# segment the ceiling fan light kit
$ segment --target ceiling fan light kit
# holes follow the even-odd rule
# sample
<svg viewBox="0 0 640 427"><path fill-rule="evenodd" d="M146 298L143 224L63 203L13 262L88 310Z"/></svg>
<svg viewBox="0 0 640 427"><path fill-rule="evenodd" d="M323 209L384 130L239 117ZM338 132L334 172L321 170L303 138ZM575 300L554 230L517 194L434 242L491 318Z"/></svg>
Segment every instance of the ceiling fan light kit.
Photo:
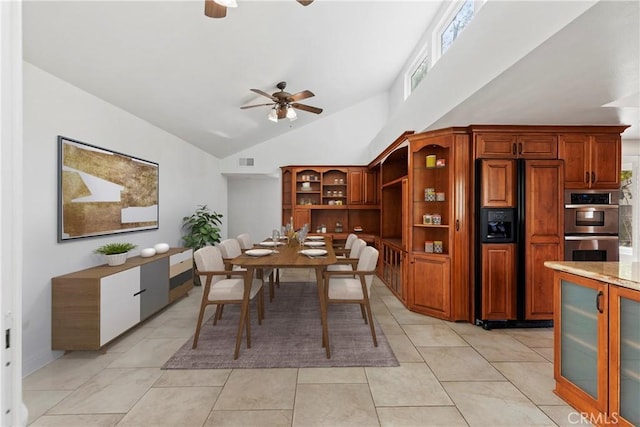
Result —
<svg viewBox="0 0 640 427"><path fill-rule="evenodd" d="M287 111L286 116L290 121L293 121L297 119L297 114L292 106L288 105L287 107Z"/></svg>
<svg viewBox="0 0 640 427"><path fill-rule="evenodd" d="M226 10L228 7L235 8L238 6L236 0L205 0L205 10L204 14L208 17L215 18L224 18L226 15ZM313 2L313 0L296 0L300 5L307 6Z"/></svg>
<svg viewBox="0 0 640 427"><path fill-rule="evenodd" d="M270 111L268 115L268 119L273 122L277 123L278 119L278 116L276 108L277 107L273 107Z"/></svg>
<svg viewBox="0 0 640 427"><path fill-rule="evenodd" d="M318 114L322 113L323 109L303 104L297 103L297 101L315 96L313 92L306 90L293 94L283 91L286 87L286 82L280 82L275 86L281 91L271 94L271 95L259 89L249 89L253 92L265 97L270 98L271 103L242 106L241 109L245 109L263 106L271 106L272 108L268 115L269 120L276 122L280 119L288 118L292 121L297 119L297 114L296 109Z"/></svg>
<svg viewBox="0 0 640 427"><path fill-rule="evenodd" d="M222 6L234 8L238 6L236 0L214 0L214 2Z"/></svg>

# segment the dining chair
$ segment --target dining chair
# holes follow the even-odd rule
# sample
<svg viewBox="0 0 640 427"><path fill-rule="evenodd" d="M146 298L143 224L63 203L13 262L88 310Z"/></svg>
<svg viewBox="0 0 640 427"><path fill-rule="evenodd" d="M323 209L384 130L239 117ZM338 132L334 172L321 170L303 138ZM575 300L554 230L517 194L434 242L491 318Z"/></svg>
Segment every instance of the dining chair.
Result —
<svg viewBox="0 0 640 427"><path fill-rule="evenodd" d="M249 249L253 248L253 241L248 233L242 233L236 237L240 245L242 251L245 251ZM279 270L274 268L275 269L266 269L262 271L263 276L268 276L270 280L274 280L276 288L280 286ZM270 281L270 301L272 301L274 293ZM270 275L273 274L273 277Z"/></svg>
<svg viewBox="0 0 640 427"><path fill-rule="evenodd" d="M370 303L370 292L380 251L371 246L367 246L361 250L356 269L348 276L340 271L325 271L324 276L325 280L326 292L324 308L326 317L328 304L351 303L359 304L365 323L369 323L374 346L378 346Z"/></svg>
<svg viewBox="0 0 640 427"><path fill-rule="evenodd" d="M334 247L334 252L336 253L336 257L339 258L345 258L348 254L353 244L358 238L358 236L354 233L350 233L347 237L346 242L345 240L344 246L340 246Z"/></svg>
<svg viewBox="0 0 640 427"><path fill-rule="evenodd" d="M241 233L243 234L239 234L236 238L238 241L242 250L247 250L252 248L253 247L253 243L251 238L249 234L247 233Z"/></svg>
<svg viewBox="0 0 640 427"><path fill-rule="evenodd" d="M239 240L231 238L221 241L218 246L226 263L230 263L231 259L235 258L238 256L242 255L243 251ZM274 293L273 269L256 269L256 277L264 281L264 278L267 277L269 282L269 297L272 302ZM245 270L241 266L233 265L230 269L237 270Z"/></svg>
<svg viewBox="0 0 640 427"><path fill-rule="evenodd" d="M365 241L361 239L357 239L352 245L347 258L341 258L337 260L337 263L328 266L327 269L329 271L352 271L357 264L361 252L367 245Z"/></svg>
<svg viewBox="0 0 640 427"><path fill-rule="evenodd" d="M197 347L205 310L208 305L216 304L216 311L213 317L213 325L216 325L221 316L223 307L227 304L240 304L241 308L234 359L238 359L240 343L242 338L243 325L246 329L247 348L251 348L250 328L250 315L248 309L244 309L251 300L257 299L258 323L261 324L264 317L263 281L259 279L252 279L250 288L245 287L245 281L248 271L244 270L226 270L220 248L212 246L206 246L194 252L194 258L196 265L196 272L204 286L201 304L192 349Z"/></svg>

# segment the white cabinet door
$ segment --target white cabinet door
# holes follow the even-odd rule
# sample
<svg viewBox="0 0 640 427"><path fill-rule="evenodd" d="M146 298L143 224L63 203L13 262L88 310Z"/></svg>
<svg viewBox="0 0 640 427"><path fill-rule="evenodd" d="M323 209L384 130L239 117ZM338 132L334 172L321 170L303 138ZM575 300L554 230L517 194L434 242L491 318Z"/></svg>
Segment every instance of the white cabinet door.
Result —
<svg viewBox="0 0 640 427"><path fill-rule="evenodd" d="M128 329L140 322L140 296L136 295L140 289L140 267L135 267L103 278L101 279L100 288L100 346L105 344Z"/></svg>

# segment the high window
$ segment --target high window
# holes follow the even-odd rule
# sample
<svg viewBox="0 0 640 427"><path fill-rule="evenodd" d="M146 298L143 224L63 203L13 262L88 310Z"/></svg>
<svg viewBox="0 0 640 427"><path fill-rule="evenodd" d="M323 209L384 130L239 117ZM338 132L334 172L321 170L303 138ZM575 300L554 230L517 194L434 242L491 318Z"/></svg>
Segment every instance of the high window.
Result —
<svg viewBox="0 0 640 427"><path fill-rule="evenodd" d="M424 58L418 65L414 70L410 77L411 85L411 91L412 93L426 75L428 70L428 57L424 57Z"/></svg>
<svg viewBox="0 0 640 427"><path fill-rule="evenodd" d="M465 0L455 14L445 27L440 36L440 52L442 56L446 51L457 38L459 35L473 18L475 13L474 0Z"/></svg>

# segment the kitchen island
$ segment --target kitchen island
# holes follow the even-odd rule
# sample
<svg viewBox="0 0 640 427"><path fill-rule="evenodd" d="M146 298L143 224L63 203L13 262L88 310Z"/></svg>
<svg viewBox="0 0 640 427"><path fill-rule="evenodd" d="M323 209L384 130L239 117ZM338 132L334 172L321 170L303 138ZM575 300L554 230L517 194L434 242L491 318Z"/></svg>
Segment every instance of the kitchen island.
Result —
<svg viewBox="0 0 640 427"><path fill-rule="evenodd" d="M570 262L548 261L543 265L554 270L554 376L556 383L556 393L581 413L593 424L599 426L609 425L640 426L640 263L630 262Z"/></svg>

